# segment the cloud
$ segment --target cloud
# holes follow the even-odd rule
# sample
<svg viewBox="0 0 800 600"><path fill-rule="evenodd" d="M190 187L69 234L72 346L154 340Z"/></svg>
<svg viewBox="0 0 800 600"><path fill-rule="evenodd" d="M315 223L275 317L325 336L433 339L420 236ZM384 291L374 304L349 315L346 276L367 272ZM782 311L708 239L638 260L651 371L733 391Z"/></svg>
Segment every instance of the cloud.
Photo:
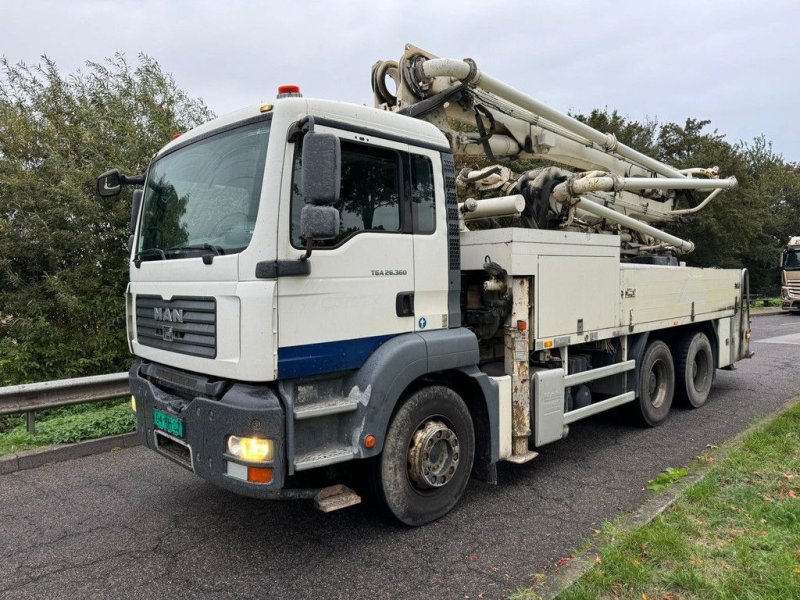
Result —
<svg viewBox="0 0 800 600"><path fill-rule="evenodd" d="M687 117L706 118L730 140L750 140L763 132L788 160L800 161L800 127L794 113L799 90L800 36L795 35L800 6L790 0L777 0L767 4L742 1L700 3L682 0L667 4L636 1L496 2L467 0L456 3L343 0L296 2L225 1L178 2L81 0L69 2L33 0L3 4L0 31L5 56L12 61L34 62L45 52L65 71L74 71L87 60L99 60L119 50L132 57L142 51L156 58L191 95L200 96L219 114L273 97L280 83L299 83L306 95L370 104L369 68L378 59L399 57L407 41L442 56L473 57L483 70L559 109L586 112L596 107L614 108L635 119L650 117L681 122Z"/></svg>

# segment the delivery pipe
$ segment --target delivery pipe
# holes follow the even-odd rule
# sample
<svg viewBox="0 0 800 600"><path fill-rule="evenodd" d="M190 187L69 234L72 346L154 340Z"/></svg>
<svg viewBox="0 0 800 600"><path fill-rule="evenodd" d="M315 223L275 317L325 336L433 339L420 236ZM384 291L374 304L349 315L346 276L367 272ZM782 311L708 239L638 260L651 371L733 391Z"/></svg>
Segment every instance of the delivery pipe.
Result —
<svg viewBox="0 0 800 600"><path fill-rule="evenodd" d="M471 198L458 205L464 221L502 217L512 217L519 216L525 208L525 200L521 194L477 200Z"/></svg>
<svg viewBox="0 0 800 600"><path fill-rule="evenodd" d="M694 207L686 209L671 210L668 214L671 216L682 216L696 213L703 209L707 205L718 195L724 190L721 189L716 189L709 194L701 203Z"/></svg>
<svg viewBox="0 0 800 600"><path fill-rule="evenodd" d="M421 63L421 73L425 78L450 77L475 85L539 116L601 147L608 153L614 153L649 170L666 177L680 179L687 178L680 171L635 150L617 141L613 134L605 134L524 94L523 93L480 71L471 59L462 60L442 58L434 58Z"/></svg>
<svg viewBox="0 0 800 600"><path fill-rule="evenodd" d="M629 229L634 230L675 247L680 253L691 253L695 248L694 243L677 237L600 204L594 202L588 198L580 197L575 205L576 207L612 222L615 222Z"/></svg>
<svg viewBox="0 0 800 600"><path fill-rule="evenodd" d="M601 176L571 178L555 187L552 193L554 198L561 203L567 202L571 197L575 197L592 192L606 192L629 191L652 189L664 189L669 190L686 189L706 191L725 189L732 189L738 185L737 178L733 177L721 180L717 179L669 178L652 178Z"/></svg>

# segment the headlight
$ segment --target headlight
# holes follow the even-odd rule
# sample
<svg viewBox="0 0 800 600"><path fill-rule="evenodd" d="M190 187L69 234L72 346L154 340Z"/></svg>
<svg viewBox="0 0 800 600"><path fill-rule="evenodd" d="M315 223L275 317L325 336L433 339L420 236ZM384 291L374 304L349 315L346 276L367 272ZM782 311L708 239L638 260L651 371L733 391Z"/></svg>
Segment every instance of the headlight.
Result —
<svg viewBox="0 0 800 600"><path fill-rule="evenodd" d="M272 460L273 456L273 441L269 439L258 438L254 437L241 437L232 435L228 437L227 444L228 453L233 456L247 462L268 462Z"/></svg>

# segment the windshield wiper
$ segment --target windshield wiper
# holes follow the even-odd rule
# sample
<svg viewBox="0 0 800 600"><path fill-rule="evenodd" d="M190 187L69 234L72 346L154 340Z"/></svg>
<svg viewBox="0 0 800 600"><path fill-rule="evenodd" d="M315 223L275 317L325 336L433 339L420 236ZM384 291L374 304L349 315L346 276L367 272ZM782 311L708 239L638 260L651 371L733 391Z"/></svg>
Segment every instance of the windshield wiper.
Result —
<svg viewBox="0 0 800 600"><path fill-rule="evenodd" d="M138 252L134 259L134 263L137 268L140 268L141 262L145 259L158 257L161 260L167 260L166 255L163 249L155 247Z"/></svg>
<svg viewBox="0 0 800 600"><path fill-rule="evenodd" d="M176 252L199 250L205 250L210 252L213 254L206 254L202 255L203 262L206 264L212 264L214 255L221 255L225 254L225 249L220 246L207 243L200 244L186 245L172 247L167 249L167 252L171 251Z"/></svg>
<svg viewBox="0 0 800 600"><path fill-rule="evenodd" d="M224 248L220 246L207 243L203 243L201 244L189 245L185 245L172 247L167 249L167 251L199 250L208 250L213 252L214 254L219 255L225 254Z"/></svg>

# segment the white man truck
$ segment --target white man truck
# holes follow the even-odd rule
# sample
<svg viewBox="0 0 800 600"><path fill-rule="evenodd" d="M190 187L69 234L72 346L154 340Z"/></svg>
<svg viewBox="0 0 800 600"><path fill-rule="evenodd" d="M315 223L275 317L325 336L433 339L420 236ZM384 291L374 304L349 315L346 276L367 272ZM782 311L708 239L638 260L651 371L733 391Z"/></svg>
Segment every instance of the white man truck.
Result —
<svg viewBox="0 0 800 600"><path fill-rule="evenodd" d="M747 271L691 268L676 259L694 245L653 226L686 219L735 182L708 168L679 170L652 159L486 75L472 60L440 59L409 44L400 61L381 61L372 69L376 108L304 98L295 86L283 86L276 101L223 116L175 138L155 155L144 176L126 177L114 169L98 178L99 193L114 196L123 184L144 184L134 193L127 315L129 347L137 359L129 373L139 434L146 445L221 488L256 498L310 498L325 512L360 502L359 477L369 481L379 503L404 524L420 525L445 515L459 500L471 476L496 484L498 461L524 463L536 457L536 448L564 438L573 422L625 404L648 426L666 419L675 398L697 408L707 401L715 371L748 356ZM522 173L511 171L508 161L529 158L548 162ZM456 162L484 161L456 172Z"/></svg>
<svg viewBox="0 0 800 600"><path fill-rule="evenodd" d="M800 310L800 236L792 236L789 241L781 256L782 281L781 297L782 310Z"/></svg>

